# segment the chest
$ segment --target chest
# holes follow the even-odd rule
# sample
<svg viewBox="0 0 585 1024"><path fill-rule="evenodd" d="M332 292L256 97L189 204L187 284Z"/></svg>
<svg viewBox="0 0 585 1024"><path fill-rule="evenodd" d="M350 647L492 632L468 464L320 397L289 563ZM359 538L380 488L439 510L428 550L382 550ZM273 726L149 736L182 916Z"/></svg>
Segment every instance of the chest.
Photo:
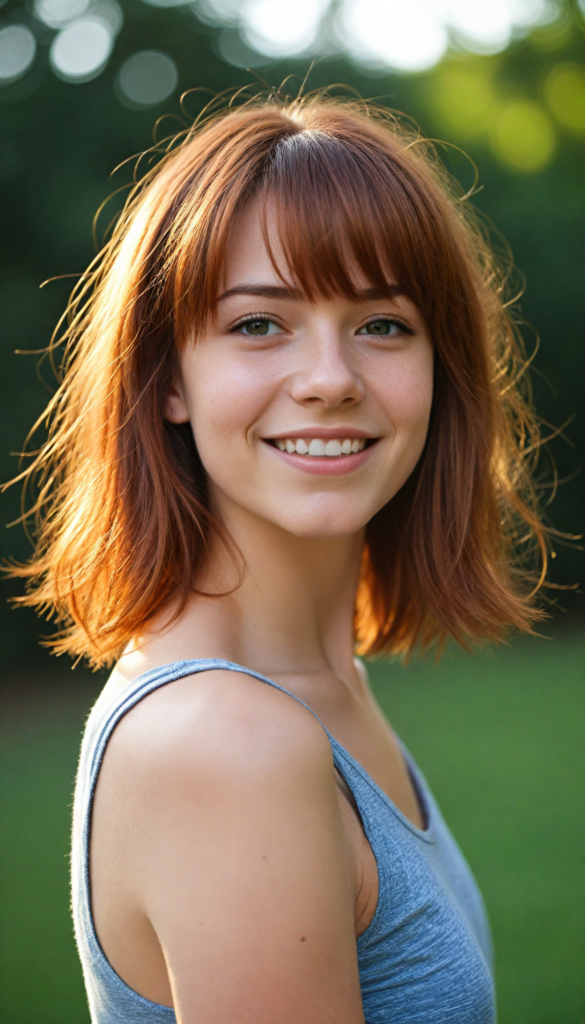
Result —
<svg viewBox="0 0 585 1024"><path fill-rule="evenodd" d="M405 1024L429 1021L454 1024L494 1024L495 1012L489 929L481 896L468 866L430 794L425 790L424 796L429 818L429 829L423 833L413 827L352 765L339 754L338 760L357 805L377 868L378 899L368 927L357 938L359 972L366 1024L398 1020Z"/></svg>

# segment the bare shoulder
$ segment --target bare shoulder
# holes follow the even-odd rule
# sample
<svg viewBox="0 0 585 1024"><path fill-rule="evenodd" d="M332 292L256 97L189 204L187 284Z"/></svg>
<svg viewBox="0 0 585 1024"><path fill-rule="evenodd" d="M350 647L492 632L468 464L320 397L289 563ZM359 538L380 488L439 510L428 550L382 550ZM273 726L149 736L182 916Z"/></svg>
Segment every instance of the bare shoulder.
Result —
<svg viewBox="0 0 585 1024"><path fill-rule="evenodd" d="M363 1024L355 942L356 873L348 850L334 777L332 753L327 734L311 712L288 695L246 674L220 670L197 674L164 686L145 698L121 720L110 740L98 782L93 861L94 894L102 892L102 936L109 926L111 956L118 948L120 966L130 943L121 941L120 907L126 907L128 922L138 914L156 936L168 973L174 1004L182 1021L289 1022ZM149 997L148 982L132 964L122 975Z"/></svg>
<svg viewBox="0 0 585 1024"><path fill-rule="evenodd" d="M121 719L109 741L104 762L105 774L118 773L135 786L143 776L145 782L162 784L171 776L176 783L177 772L208 781L254 777L264 772L294 774L298 783L299 776L310 777L322 773L332 778L332 753L326 733L313 714L289 695L245 673L226 670L212 670L185 677L160 687L139 702Z"/></svg>

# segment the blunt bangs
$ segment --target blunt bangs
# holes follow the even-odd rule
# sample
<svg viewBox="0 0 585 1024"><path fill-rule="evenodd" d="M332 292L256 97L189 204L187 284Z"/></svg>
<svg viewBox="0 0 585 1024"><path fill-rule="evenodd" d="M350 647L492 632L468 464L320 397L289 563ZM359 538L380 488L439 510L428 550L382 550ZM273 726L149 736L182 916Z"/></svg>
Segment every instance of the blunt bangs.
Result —
<svg viewBox="0 0 585 1024"><path fill-rule="evenodd" d="M409 277L399 252L404 226L392 194L394 182L387 166L364 162L358 149L323 131L306 130L280 139L272 154L259 191L264 200L263 215L266 244L268 240L266 225L268 211L273 216L290 278L309 299L342 295L355 300L358 296L357 277L360 272L369 285L383 292L389 291L391 282L402 285ZM279 271L273 255L274 268Z"/></svg>

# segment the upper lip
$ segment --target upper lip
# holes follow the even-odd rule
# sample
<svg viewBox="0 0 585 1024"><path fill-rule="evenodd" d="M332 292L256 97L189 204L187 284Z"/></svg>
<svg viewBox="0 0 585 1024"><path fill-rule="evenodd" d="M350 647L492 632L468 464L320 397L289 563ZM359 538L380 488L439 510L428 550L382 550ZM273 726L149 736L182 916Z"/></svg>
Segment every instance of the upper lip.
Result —
<svg viewBox="0 0 585 1024"><path fill-rule="evenodd" d="M373 439L379 436L368 431L353 427L343 426L337 427L311 427L295 428L291 430L278 432L264 436L266 440L311 438L330 439L343 439L348 438L369 439Z"/></svg>

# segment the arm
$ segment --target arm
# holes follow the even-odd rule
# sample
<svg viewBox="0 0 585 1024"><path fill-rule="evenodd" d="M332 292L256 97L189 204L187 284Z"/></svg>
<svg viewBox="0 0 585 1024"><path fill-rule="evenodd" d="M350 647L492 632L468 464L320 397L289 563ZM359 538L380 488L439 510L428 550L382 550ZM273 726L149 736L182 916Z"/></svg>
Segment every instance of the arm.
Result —
<svg viewBox="0 0 585 1024"><path fill-rule="evenodd" d="M198 697L174 725L172 714L156 738L144 767L132 773L136 797L132 831L140 903L158 938L165 956L178 1022L186 1024L363 1024L355 939L356 871L343 827L334 780L331 750L325 733L310 713L286 696L252 679L211 672L213 694L201 678L191 684Z"/></svg>

